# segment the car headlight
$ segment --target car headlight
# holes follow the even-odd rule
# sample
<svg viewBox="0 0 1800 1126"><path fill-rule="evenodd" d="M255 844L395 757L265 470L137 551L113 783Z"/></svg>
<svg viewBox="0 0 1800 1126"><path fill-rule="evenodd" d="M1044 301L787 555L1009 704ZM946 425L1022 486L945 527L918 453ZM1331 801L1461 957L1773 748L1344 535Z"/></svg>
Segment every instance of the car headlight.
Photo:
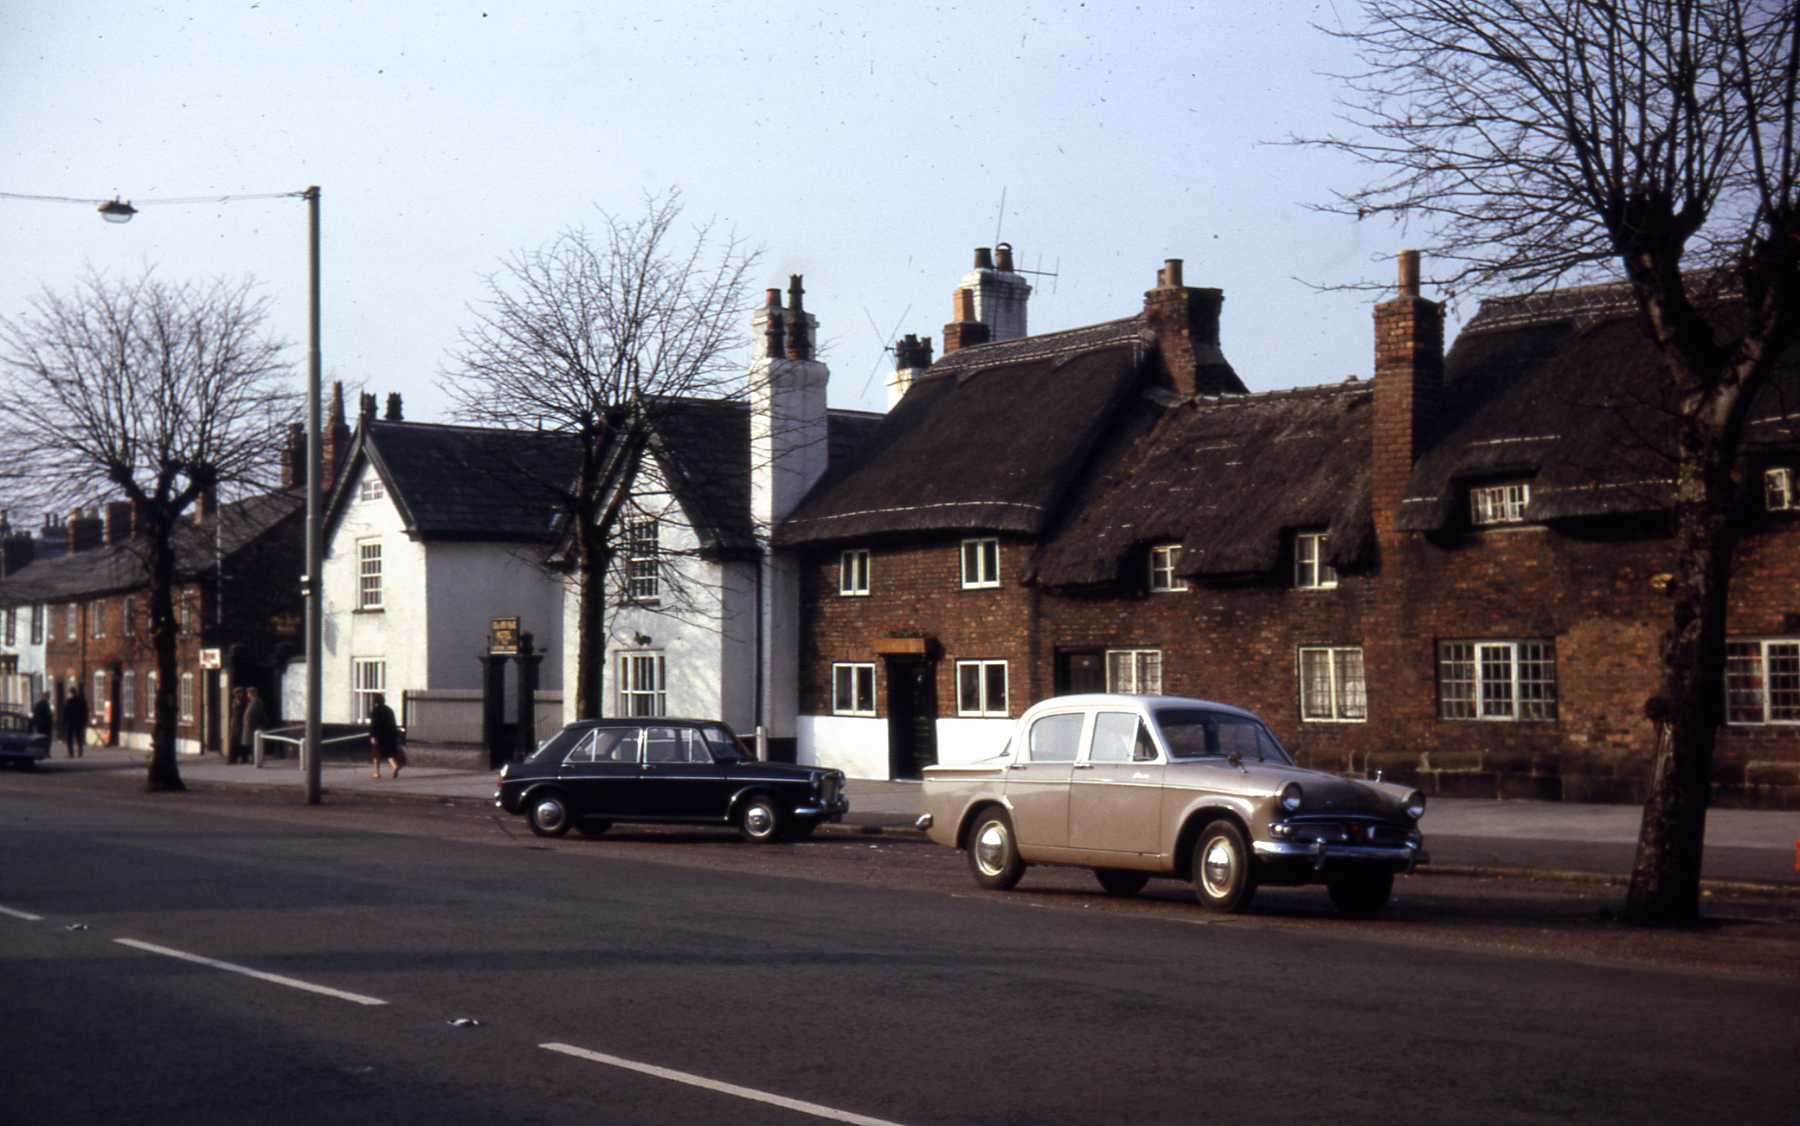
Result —
<svg viewBox="0 0 1800 1126"><path fill-rule="evenodd" d="M1290 782L1283 787L1279 794L1279 802L1283 810L1289 813L1295 813L1301 809L1303 802L1303 792L1301 786L1297 783Z"/></svg>
<svg viewBox="0 0 1800 1126"><path fill-rule="evenodd" d="M1404 808L1408 817L1416 822L1421 818L1426 808L1426 799L1422 792L1415 790L1407 796Z"/></svg>

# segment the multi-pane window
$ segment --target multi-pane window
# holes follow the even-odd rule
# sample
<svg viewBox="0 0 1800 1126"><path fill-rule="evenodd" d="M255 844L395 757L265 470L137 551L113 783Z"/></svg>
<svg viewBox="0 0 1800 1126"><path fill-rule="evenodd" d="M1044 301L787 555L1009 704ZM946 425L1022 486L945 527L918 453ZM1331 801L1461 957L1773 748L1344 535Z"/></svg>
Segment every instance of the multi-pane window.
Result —
<svg viewBox="0 0 1800 1126"><path fill-rule="evenodd" d="M48 617L48 605L40 604L32 608L31 644L41 644L45 642L46 624Z"/></svg>
<svg viewBox="0 0 1800 1126"><path fill-rule="evenodd" d="M127 669L121 675L121 708L123 719L134 719L136 715L136 677L135 670Z"/></svg>
<svg viewBox="0 0 1800 1126"><path fill-rule="evenodd" d="M838 663L833 665L833 693L832 714L872 716L876 714L875 691L875 667L873 663Z"/></svg>
<svg viewBox="0 0 1800 1126"><path fill-rule="evenodd" d="M178 714L180 721L185 724L193 723L195 716L195 678L193 672L183 672L179 683Z"/></svg>
<svg viewBox="0 0 1800 1126"><path fill-rule="evenodd" d="M1338 573L1326 560L1329 538L1324 532L1298 533L1295 538L1295 571L1294 586L1303 589L1334 589L1338 582Z"/></svg>
<svg viewBox="0 0 1800 1126"><path fill-rule="evenodd" d="M1007 680L1007 662L1003 660L956 661L958 715L966 716L1004 717L1008 715Z"/></svg>
<svg viewBox="0 0 1800 1126"><path fill-rule="evenodd" d="M1800 507L1800 499L1795 495L1793 470L1789 467L1775 467L1764 471L1764 495L1766 508L1770 511L1789 511Z"/></svg>
<svg viewBox="0 0 1800 1126"><path fill-rule="evenodd" d="M90 638L95 639L100 639L104 637L105 605L103 601L97 600L90 603L88 607L88 613L90 629Z"/></svg>
<svg viewBox="0 0 1800 1126"><path fill-rule="evenodd" d="M1350 646L1301 647L1299 651L1299 668L1301 717L1304 721L1327 722L1362 722L1368 717L1362 648Z"/></svg>
<svg viewBox="0 0 1800 1126"><path fill-rule="evenodd" d="M66 625L65 636L67 641L74 641L78 639L79 619L79 609L78 604L72 602L66 605Z"/></svg>
<svg viewBox="0 0 1800 1126"><path fill-rule="evenodd" d="M655 519L629 522L626 529L627 591L630 600L640 602L654 602L660 597L659 524ZM625 713L630 714L663 714L659 713Z"/></svg>
<svg viewBox="0 0 1800 1126"><path fill-rule="evenodd" d="M359 718L367 717L374 704L375 695L387 693L385 658L352 658L352 671L353 715Z"/></svg>
<svg viewBox="0 0 1800 1126"><path fill-rule="evenodd" d="M151 671L146 674L146 718L152 722L156 720L158 708L158 672Z"/></svg>
<svg viewBox="0 0 1800 1126"><path fill-rule="evenodd" d="M846 596L867 596L870 592L870 552L865 548L842 551L840 558L839 593Z"/></svg>
<svg viewBox="0 0 1800 1126"><path fill-rule="evenodd" d="M1159 649L1120 649L1106 652L1107 690L1111 692L1154 695L1162 694L1162 655Z"/></svg>
<svg viewBox="0 0 1800 1126"><path fill-rule="evenodd" d="M664 654L649 652L628 652L619 655L619 710L621 715L631 717L654 717L667 715L666 668Z"/></svg>
<svg viewBox="0 0 1800 1126"><path fill-rule="evenodd" d="M1547 641L1510 641L1496 642L1444 641L1438 647L1440 719L1549 721L1556 718L1556 664L1554 643Z"/></svg>
<svg viewBox="0 0 1800 1126"><path fill-rule="evenodd" d="M1479 526L1522 522L1529 499L1529 484L1525 482L1506 483L1472 487L1469 491L1472 524Z"/></svg>
<svg viewBox="0 0 1800 1126"><path fill-rule="evenodd" d="M1727 642L1725 675L1726 717L1729 724L1781 724L1800 723L1800 638L1731 640Z"/></svg>
<svg viewBox="0 0 1800 1126"><path fill-rule="evenodd" d="M1181 547L1177 544L1152 545L1149 555L1149 585L1151 590L1157 592L1174 592L1188 590L1188 584L1177 576L1176 571L1181 555Z"/></svg>
<svg viewBox="0 0 1800 1126"><path fill-rule="evenodd" d="M365 473L360 483L359 490L359 501L379 500L385 497L384 485L378 475L371 469Z"/></svg>
<svg viewBox="0 0 1800 1126"><path fill-rule="evenodd" d="M357 541L358 579L358 609L365 610L381 609L384 605L382 544L379 539Z"/></svg>
<svg viewBox="0 0 1800 1126"><path fill-rule="evenodd" d="M121 632L123 636L130 637L135 636L135 623L137 615L137 601L135 597L128 597L123 600Z"/></svg>
<svg viewBox="0 0 1800 1126"><path fill-rule="evenodd" d="M186 635L193 632L194 624L194 606L191 592L180 592L176 597L179 633Z"/></svg>
<svg viewBox="0 0 1800 1126"><path fill-rule="evenodd" d="M108 677L105 669L96 669L93 674L92 693L89 705L90 709L90 725L99 726L105 722L108 699Z"/></svg>
<svg viewBox="0 0 1800 1126"><path fill-rule="evenodd" d="M961 584L963 588L990 588L999 586L999 544L996 538L963 540L961 544Z"/></svg>

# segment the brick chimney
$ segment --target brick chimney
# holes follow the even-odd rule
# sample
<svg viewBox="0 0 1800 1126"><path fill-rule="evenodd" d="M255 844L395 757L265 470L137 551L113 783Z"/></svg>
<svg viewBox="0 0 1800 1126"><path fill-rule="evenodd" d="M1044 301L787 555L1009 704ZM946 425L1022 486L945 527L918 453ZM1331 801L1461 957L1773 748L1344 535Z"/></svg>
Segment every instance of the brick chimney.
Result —
<svg viewBox="0 0 1800 1126"><path fill-rule="evenodd" d="M1219 329L1223 295L1220 289L1187 287L1183 283L1183 259L1170 258L1157 272L1157 287L1145 293L1143 320L1156 339L1156 358L1161 382L1181 396L1239 394L1247 391L1221 350Z"/></svg>
<svg viewBox="0 0 1800 1126"><path fill-rule="evenodd" d="M1021 338L1027 335L1027 307L1032 288L1023 276L1014 270L1013 249L1009 243L1000 243L992 249L984 247L975 249L973 270L961 279L959 287L973 293L973 314L968 320L979 321L988 328L987 340L995 342Z"/></svg>
<svg viewBox="0 0 1800 1126"><path fill-rule="evenodd" d="M971 289L960 288L953 293L953 315L956 319L943 327L943 354L947 356L962 348L987 343L990 339L988 326L979 320L975 311L975 295Z"/></svg>
<svg viewBox="0 0 1800 1126"><path fill-rule="evenodd" d="M322 429L322 449L321 458L323 470L320 486L323 493L329 494L350 453L351 443L351 432L345 420L342 382L334 382L329 412Z"/></svg>
<svg viewBox="0 0 1800 1126"><path fill-rule="evenodd" d="M887 386L888 393L887 406L890 411L897 405L915 380L931 366L933 349L931 337L920 338L913 334L909 334L894 344L895 371Z"/></svg>
<svg viewBox="0 0 1800 1126"><path fill-rule="evenodd" d="M30 529L16 530L12 528L4 513L0 513L0 579L4 579L32 563L35 557L36 541Z"/></svg>
<svg viewBox="0 0 1800 1126"><path fill-rule="evenodd" d="M104 542L109 545L126 542L130 539L133 531L133 504L128 501L107 502L104 511Z"/></svg>
<svg viewBox="0 0 1800 1126"><path fill-rule="evenodd" d="M210 483L202 487L194 503L193 510L193 522L197 525L202 524L217 514L219 507L217 489L216 485Z"/></svg>
<svg viewBox="0 0 1800 1126"><path fill-rule="evenodd" d="M103 530L102 521L94 510L79 508L71 509L66 523L69 553L91 549L100 545L103 539Z"/></svg>
<svg viewBox="0 0 1800 1126"><path fill-rule="evenodd" d="M1442 396L1444 363L1442 305L1420 297L1419 252L1407 249L1398 255L1399 293L1394 299L1377 305L1373 311L1375 343L1371 464L1373 517L1378 535L1391 535L1413 466L1437 416Z"/></svg>
<svg viewBox="0 0 1800 1126"><path fill-rule="evenodd" d="M281 459L281 483L284 490L294 489L305 485L307 463L305 429L303 423L290 423L287 430L286 440Z"/></svg>
<svg viewBox="0 0 1800 1126"><path fill-rule="evenodd" d="M403 421L402 398L399 392L390 392L386 398L384 421L399 422Z"/></svg>

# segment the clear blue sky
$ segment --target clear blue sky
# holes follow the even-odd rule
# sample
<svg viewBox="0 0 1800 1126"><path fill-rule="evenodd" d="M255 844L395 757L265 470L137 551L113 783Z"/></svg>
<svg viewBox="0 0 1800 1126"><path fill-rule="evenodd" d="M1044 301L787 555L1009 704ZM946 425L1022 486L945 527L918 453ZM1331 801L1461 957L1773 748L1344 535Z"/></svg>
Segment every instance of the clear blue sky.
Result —
<svg viewBox="0 0 1800 1126"><path fill-rule="evenodd" d="M832 405L881 409L889 332L941 336L955 283L997 227L1026 266L1061 273L1039 281L1029 312L1034 332L1133 314L1165 256L1186 259L1186 282L1225 290L1224 349L1249 386L1260 391L1369 374L1371 295L1313 292L1305 282L1389 281L1403 232L1305 210L1361 174L1342 158L1264 143L1333 127L1337 84L1324 74L1353 67L1342 46L1308 25L1356 19L1354 0L1331 3L782 3L349 3L338 0L151 3L0 1L0 192L138 199L323 188L323 353L326 378L406 397L409 418L447 418L440 378L486 274L507 254L596 219L596 207L634 214L644 191L679 185L694 219L713 216L764 250L757 289L802 272L832 368ZM298 199L147 208L128 226L104 225L88 207L0 199L0 309L13 315L39 286L67 289L88 266L128 277L150 264L168 278L253 275L264 284L300 379L305 359L305 207Z"/></svg>

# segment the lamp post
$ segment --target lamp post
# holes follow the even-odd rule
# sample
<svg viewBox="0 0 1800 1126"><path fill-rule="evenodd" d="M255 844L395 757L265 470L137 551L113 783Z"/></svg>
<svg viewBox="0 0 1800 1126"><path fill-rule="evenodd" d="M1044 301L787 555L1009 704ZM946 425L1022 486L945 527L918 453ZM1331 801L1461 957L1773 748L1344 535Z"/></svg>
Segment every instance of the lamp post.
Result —
<svg viewBox="0 0 1800 1126"><path fill-rule="evenodd" d="M322 561L322 469L320 315L320 188L314 185L298 193L283 193L288 199L296 195L308 202L309 219L309 320L305 558L304 578L306 679L305 686L305 729L302 759L306 805L315 805L321 802L322 696L322 617L320 572ZM128 223L138 210L131 203L116 198L99 204L97 211L109 223Z"/></svg>

